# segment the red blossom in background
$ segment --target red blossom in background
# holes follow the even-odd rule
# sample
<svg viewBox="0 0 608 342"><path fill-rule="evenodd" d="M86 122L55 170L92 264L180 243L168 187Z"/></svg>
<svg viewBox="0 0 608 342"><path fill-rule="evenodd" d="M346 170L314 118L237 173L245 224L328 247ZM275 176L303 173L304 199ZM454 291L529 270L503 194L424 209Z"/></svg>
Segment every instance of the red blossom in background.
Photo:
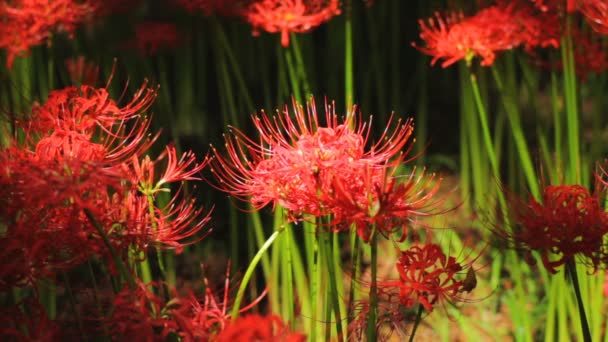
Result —
<svg viewBox="0 0 608 342"><path fill-rule="evenodd" d="M543 264L550 273L557 273L556 268L569 262L573 262L577 256L582 257L580 261L591 264L596 269L608 261L608 252L602 238L608 233L608 213L604 212L599 200L598 196L591 195L587 189L579 185L545 186L541 203L531 198L527 204L517 200L512 203L514 210L514 228L499 227L495 229L496 236L507 242L510 246L522 251L528 256L533 251L540 253ZM531 258L526 257L531 264L535 261Z"/></svg>
<svg viewBox="0 0 608 342"><path fill-rule="evenodd" d="M71 35L79 24L88 19L94 10L94 6L87 1L59 0L17 0L8 2L4 0L0 5L0 48L6 49L8 54L7 63L8 69L12 66L15 56L27 53L31 47L42 44L49 40L53 32L65 32Z"/></svg>
<svg viewBox="0 0 608 342"><path fill-rule="evenodd" d="M306 341L306 336L300 333L291 332L288 325L283 322L278 316L263 316L255 314L252 314L240 317L235 322L230 324L219 334L215 340L217 342L238 342L261 341L272 342L270 341L293 342L302 342Z"/></svg>
<svg viewBox="0 0 608 342"><path fill-rule="evenodd" d="M85 85L94 86L97 84L99 77L99 65L91 61L87 61L84 56L80 56L75 58L66 59L64 63L72 84L77 85Z"/></svg>
<svg viewBox="0 0 608 342"><path fill-rule="evenodd" d="M582 14L586 17L587 21L592 28L597 32L603 34L608 34L608 2L601 0L581 0L580 5L580 10Z"/></svg>
<svg viewBox="0 0 608 342"><path fill-rule="evenodd" d="M434 65L438 60L443 59L442 67L446 67L460 60L465 60L469 62L475 57L479 57L483 60L479 63L484 66L492 65L498 52L514 49L519 46L523 46L528 50L538 46L557 46L559 42L559 37L555 31L559 27L548 30L545 22L549 17L544 18L536 15L530 7L514 3L491 6L481 10L473 16L466 17L461 13L454 12L445 16L437 14L426 22L422 20L418 21L421 29L420 37L425 43L424 47L413 43L418 50L433 57L431 64Z"/></svg>
<svg viewBox="0 0 608 342"><path fill-rule="evenodd" d="M439 245L431 243L423 245L415 245L400 253L397 265L397 270L399 274L399 280L379 282L379 292L390 291L394 288L399 288L399 300L402 305L409 307L419 304L430 312L436 304L446 301L451 302L460 300L459 293L465 290L464 282L456 277L464 268L455 258L446 256Z"/></svg>
<svg viewBox="0 0 608 342"><path fill-rule="evenodd" d="M68 339L63 335L58 323L49 318L42 304L35 298L29 298L23 302L7 308L5 306L0 314L0 335L5 341L26 342L36 341L37 342L50 342L62 340Z"/></svg>
<svg viewBox="0 0 608 342"><path fill-rule="evenodd" d="M333 17L341 13L338 0L257 0L250 4L244 14L245 19L254 27L254 35L259 34L259 29L272 33L280 32L281 36L281 43L286 48L289 44L289 34L307 32L323 23L328 21Z"/></svg>
<svg viewBox="0 0 608 342"><path fill-rule="evenodd" d="M126 286L114 299L112 315L104 323L108 328L109 332L114 336L119 336L123 340L147 342L148 341L165 341L169 335L177 330L177 325L171 318L166 315L166 303L152 291L153 284L148 285L138 282L136 288L132 289Z"/></svg>
<svg viewBox="0 0 608 342"><path fill-rule="evenodd" d="M179 32L177 28L173 23L165 22L154 22L148 21L136 25L135 30L135 36L133 40L124 45L127 47L133 47L140 52L142 56L153 56L157 54L159 50L166 49L168 50L177 48L183 42L183 35Z"/></svg>
<svg viewBox="0 0 608 342"><path fill-rule="evenodd" d="M116 14L126 14L135 9L139 6L141 6L144 0L88 0L94 5L95 9L94 13L97 17L101 17Z"/></svg>
<svg viewBox="0 0 608 342"><path fill-rule="evenodd" d="M200 11L207 16L214 14L230 17L233 16L242 16L247 7L253 0L234 0L230 1L222 0L175 0L176 4L185 9L189 12L194 14Z"/></svg>

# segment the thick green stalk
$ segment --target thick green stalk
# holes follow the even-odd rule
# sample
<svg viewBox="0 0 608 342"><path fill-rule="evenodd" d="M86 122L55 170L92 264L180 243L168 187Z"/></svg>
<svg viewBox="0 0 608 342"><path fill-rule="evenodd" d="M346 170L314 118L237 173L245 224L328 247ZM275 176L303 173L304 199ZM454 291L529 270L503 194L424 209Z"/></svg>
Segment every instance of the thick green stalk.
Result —
<svg viewBox="0 0 608 342"><path fill-rule="evenodd" d="M326 264L329 277L329 283L328 302L326 305L333 309L335 320L335 326L337 330L338 340L343 340L345 336L343 332L342 319L340 308L340 300L337 283L338 281L342 281L342 279L338 279L333 258L332 246L328 234L324 234L322 238L323 240L323 254Z"/></svg>
<svg viewBox="0 0 608 342"><path fill-rule="evenodd" d="M256 254L249 265L244 275L236 295L233 307L231 313L231 318L233 322L238 318L239 313L240 305L244 296L247 285L253 274L257 265L260 261L268 248L272 245L275 240L284 229L276 231L271 235L260 249Z"/></svg>
<svg viewBox="0 0 608 342"><path fill-rule="evenodd" d="M577 302L583 335L583 340L586 342L591 342L592 340L588 322L583 303L579 281L577 274L576 265L573 259L570 259L566 265L566 271L570 276L575 293Z"/></svg>
<svg viewBox="0 0 608 342"><path fill-rule="evenodd" d="M563 69L564 84L565 88L564 96L566 108L566 120L567 130L569 170L567 182L574 183L579 183L581 175L580 172L580 163L579 120L577 98L575 63L571 28L572 24L572 19L569 14L566 20L566 35L562 37L562 42L561 46Z"/></svg>
<svg viewBox="0 0 608 342"><path fill-rule="evenodd" d="M345 7L345 55L344 67L345 77L345 94L346 112L351 111L354 101L354 80L353 73L354 75L353 62L353 49L352 26L352 0L346 0Z"/></svg>
<svg viewBox="0 0 608 342"><path fill-rule="evenodd" d="M367 338L367 341L377 341L377 331L376 326L378 318L378 304L377 281L377 251L378 247L377 234L373 226L370 240L371 254L371 282L369 294L369 310L366 334Z"/></svg>
<svg viewBox="0 0 608 342"><path fill-rule="evenodd" d="M302 94L300 86L300 81L298 69L293 57L290 49L284 49L283 52L287 67L290 82L291 86L291 93L297 102L301 104L303 103L302 98Z"/></svg>
<svg viewBox="0 0 608 342"><path fill-rule="evenodd" d="M523 131L520 114L516 103L514 103L513 94L515 93L514 89L505 89L505 87L497 67L493 65L491 69L506 112L515 144L517 148L523 170L530 192L535 198L539 198L540 192L530 153Z"/></svg>

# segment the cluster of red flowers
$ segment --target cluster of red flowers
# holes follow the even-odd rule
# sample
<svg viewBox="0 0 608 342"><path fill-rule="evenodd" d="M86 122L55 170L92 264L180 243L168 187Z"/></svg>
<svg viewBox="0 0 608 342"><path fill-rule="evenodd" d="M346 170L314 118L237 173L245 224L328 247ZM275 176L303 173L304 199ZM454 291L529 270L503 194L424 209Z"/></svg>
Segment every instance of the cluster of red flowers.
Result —
<svg viewBox="0 0 608 342"><path fill-rule="evenodd" d="M246 0L232 1L210 0L175 0L177 4L193 14L201 10L205 15L217 14L225 16L241 17L253 26L253 35L258 35L261 29L268 33L281 33L281 42L284 47L288 46L290 33L300 33L309 31L341 13L339 1L335 0Z"/></svg>
<svg viewBox="0 0 608 342"><path fill-rule="evenodd" d="M15 56L27 53L30 47L42 44L49 40L53 32L65 32L71 35L78 24L86 20L93 12L95 8L89 1L59 0L18 0L14 1L3 1L0 5L0 48L7 49L7 63L8 69L12 66Z"/></svg>
<svg viewBox="0 0 608 342"><path fill-rule="evenodd" d="M260 137L259 143L234 128L232 136L226 138L228 159L213 149L215 157L211 163L212 170L218 180L216 187L252 204L254 208L261 208L269 204L280 205L287 209L292 220L302 219L305 215L320 216L330 215L334 218L331 226L338 230L347 229L355 223L359 236L367 242L373 227L381 233L389 234L396 229L405 232L409 221L416 217L433 213L440 201L432 198L441 182L416 174L415 170L407 177L394 175L397 167L403 160L403 149L408 144L413 128L411 121L399 121L391 134L389 127L378 141L367 149L371 124L355 120L355 112L349 113L344 122L339 122L333 106L325 104L327 127L320 127L314 102L310 102L306 110L294 101L292 115L287 108L272 119L266 113L252 118Z"/></svg>
<svg viewBox="0 0 608 342"><path fill-rule="evenodd" d="M453 13L444 17L439 14L428 20L428 24L423 20L419 21L421 29L420 38L425 42L425 46L413 45L424 53L433 56L432 65L441 59L445 59L441 67L446 67L460 60L465 60L469 62L475 57L482 58L481 65L488 66L493 64L497 52L514 49L519 46L523 46L528 50L538 47L552 46L557 47L559 43L559 24L550 16L542 16L534 12L532 7L516 2L505 4L498 4L481 10L473 16L465 18L462 13Z"/></svg>
<svg viewBox="0 0 608 342"><path fill-rule="evenodd" d="M125 287L114 299L112 315L104 321L108 331L125 339L130 339L138 341L164 341L171 335L179 337L183 341L272 341L276 340L287 341L305 341L305 336L301 334L292 332L277 316L264 316L253 314L242 316L233 322L230 314L232 291L229 276L227 272L222 292L216 295L205 278L205 295L199 298L191 292L187 295L178 295L172 290L168 301L161 298L154 293L153 289L162 287L157 284L147 284L138 283L136 288ZM239 310L239 314L249 311L259 303L267 292L263 292L258 298Z"/></svg>
<svg viewBox="0 0 608 342"><path fill-rule="evenodd" d="M578 11L583 13L591 27L599 33L608 33L608 5L603 1L592 0L576 1L533 1L533 6L524 1L507 1L497 0L495 5L482 9L473 16L465 17L460 11L443 16L439 14L427 21L419 20L421 30L420 37L425 46L413 44L417 49L433 57L431 64L443 59L442 67L446 67L460 60L466 60L469 64L474 57L481 57L481 65L488 66L493 64L497 53L523 46L526 51L536 56L535 49L545 47L559 47L561 38L564 34L564 26L561 21L563 12L573 13ZM602 42L577 28L572 28L572 35L577 42L574 55L579 76L584 77L589 72L602 72L608 68L608 60L604 51L606 47ZM537 63L555 68L561 68L561 61L549 63L543 62Z"/></svg>
<svg viewBox="0 0 608 342"><path fill-rule="evenodd" d="M254 36L260 28L270 33L281 32L281 42L284 47L289 46L289 34L293 32L306 32L337 15L340 14L339 0L261 0L252 3L245 13L245 18L254 28Z"/></svg>
<svg viewBox="0 0 608 342"><path fill-rule="evenodd" d="M513 201L515 216L513 220L513 227L500 227L495 230L496 236L507 242L510 246L525 253L527 262L534 263L531 253L533 251L540 253L544 267L550 272L556 273L559 266L574 261L576 257L580 257L580 262L589 263L596 269L605 265L608 260L608 251L603 239L608 232L608 214L603 210L598 196L590 194L589 190L579 185L545 186L541 203L532 198L526 203L519 201Z"/></svg>
<svg viewBox="0 0 608 342"><path fill-rule="evenodd" d="M209 219L195 203L178 192L166 206L158 207L155 200L158 192L167 190L165 184L194 179L205 163L198 164L190 151L178 159L175 147L169 146L155 162L144 154L155 138L150 139L148 133L149 121L140 114L149 108L157 92L144 84L130 101L122 107L110 98L106 89L89 86L71 87L51 92L45 104L33 106L31 119L18 123L23 129L25 136L14 140L9 147L0 150L0 183L5 191L0 212L0 223L5 227L0 238L1 254L5 262L0 267L0 289L34 283L38 277L53 274L56 270L68 268L94 256L106 256L109 252L106 240L121 254L126 253L129 248L143 250L150 244L180 249L187 238L199 239L198 233ZM164 165L165 169L161 177L155 177L155 170Z"/></svg>

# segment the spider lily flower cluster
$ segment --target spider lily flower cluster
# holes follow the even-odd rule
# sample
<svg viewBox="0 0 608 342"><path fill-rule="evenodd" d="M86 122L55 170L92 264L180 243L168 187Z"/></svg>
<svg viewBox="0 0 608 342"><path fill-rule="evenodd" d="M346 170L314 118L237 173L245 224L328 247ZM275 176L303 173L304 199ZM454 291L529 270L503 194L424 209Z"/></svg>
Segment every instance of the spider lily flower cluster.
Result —
<svg viewBox="0 0 608 342"><path fill-rule="evenodd" d="M110 255L105 237L121 256L130 249L145 250L150 244L180 250L188 240L196 241L203 237L199 234L210 217L191 200L177 192L167 204L160 207L156 199L159 191L167 191L166 184L198 179L196 175L207 163L197 163L193 154L189 151L179 159L175 147L169 145L158 159L153 161L145 153L157 137L148 135L149 120L140 113L147 110L156 96L156 91L143 84L131 101L122 106L110 99L107 90L86 85L52 91L45 104L33 106L31 118L15 123L23 129L24 136L14 139L9 146L0 151L0 161L3 165L0 181L5 192L0 219L4 228L1 239L3 257L10 261L0 267L3 291L14 286L35 285L39 277L49 276L60 270L68 269L94 257ZM160 177L155 177L155 173L162 169L164 163L165 168ZM98 223L103 231L95 229Z"/></svg>
<svg viewBox="0 0 608 342"><path fill-rule="evenodd" d="M588 264L596 270L605 266L608 259L608 248L603 240L608 232L608 215L600 205L600 198L598 193L593 195L585 188L579 185L545 186L541 203L532 198L527 203L519 200L512 201L514 215L512 219L514 226L510 227L503 226L495 230L496 235L510 247L523 252L527 261L533 264L535 260L532 256L533 251L539 253L544 267L551 273L557 273L557 268L577 260L582 263Z"/></svg>
<svg viewBox="0 0 608 342"><path fill-rule="evenodd" d="M265 113L252 118L259 135L259 143L233 127L231 135L226 136L227 157L213 148L214 157L211 163L211 169L217 180L216 187L252 204L254 208L259 209L269 204L283 206L288 212L289 219L296 221L311 216L316 217L329 216L333 218L331 225L335 231L348 230L353 223L364 242L369 240L372 226L385 235L390 235L394 229L401 229L405 237L407 223L417 217L430 215L438 211L441 201L432 196L439 190L440 179L434 182L435 175L426 178L423 171L419 176L415 170L405 177L395 175L396 170L411 147L409 143L413 129L412 120L396 120L395 129L387 128L384 135L368 149L371 121L366 123L356 120L356 108L342 122L336 114L334 106L326 103L325 108L326 127L320 126L316 107L313 99L305 108L294 101L292 114L287 107L272 118Z"/></svg>

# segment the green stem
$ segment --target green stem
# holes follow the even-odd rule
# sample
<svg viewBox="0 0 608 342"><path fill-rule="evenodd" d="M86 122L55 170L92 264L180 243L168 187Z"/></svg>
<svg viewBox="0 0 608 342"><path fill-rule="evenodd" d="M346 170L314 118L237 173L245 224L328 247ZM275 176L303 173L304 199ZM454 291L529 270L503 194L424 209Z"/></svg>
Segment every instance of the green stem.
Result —
<svg viewBox="0 0 608 342"><path fill-rule="evenodd" d="M567 181L574 183L579 183L581 175L580 170L579 121L578 116L575 63L571 27L571 16L569 15L566 20L566 34L562 39L561 50L562 54L563 72L565 91L566 117L567 128L569 171L569 179Z"/></svg>
<svg viewBox="0 0 608 342"><path fill-rule="evenodd" d="M585 312L578 278L576 269L576 265L571 258L566 265L566 270L571 278L575 293L577 301L582 330L583 332L583 338L585 342L592 342L588 321Z"/></svg>
<svg viewBox="0 0 608 342"><path fill-rule="evenodd" d="M371 283L369 295L369 310L367 330L366 333L367 337L367 341L377 341L377 333L376 326L378 315L377 309L378 307L377 278L377 245L378 243L377 238L377 234L373 226L370 242L371 252Z"/></svg>
<svg viewBox="0 0 608 342"><path fill-rule="evenodd" d="M485 146L489 157L493 175L497 181L501 179L498 163L489 128L486 111L482 101L479 89L475 75L471 73L470 78L473 92L478 111L480 121L482 128L482 133ZM498 198L502 212L506 216L507 214L507 205L505 197L502 191L497 191Z"/></svg>
<svg viewBox="0 0 608 342"><path fill-rule="evenodd" d="M319 250L319 244L316 229L318 225L312 225L310 234L312 234L312 251L310 251L312 259L312 267L310 279L311 297L311 321L313 325L311 328L310 341L316 341L317 325L317 319L319 288L319 256L318 258Z"/></svg>
<svg viewBox="0 0 608 342"><path fill-rule="evenodd" d="M100 224L95 218L92 213L89 209L84 209L85 214L91 223L97 231L101 237L104 243L108 249L116 267L127 282L131 289L136 289L136 283L134 278L130 272L127 269L122 260L112 245L107 235Z"/></svg>
<svg viewBox="0 0 608 342"><path fill-rule="evenodd" d="M520 114L512 97L512 92L507 92L499 72L494 64L491 68L493 76L499 92L500 93L510 126L513 137L527 182L530 192L535 198L539 197L540 192L528 146L523 133Z"/></svg>
<svg viewBox="0 0 608 342"><path fill-rule="evenodd" d="M415 322L413 327L412 332L409 339L409 342L413 342L414 341L414 337L418 327L420 324L422 316L423 310L424 312L424 306L423 306L419 304Z"/></svg>
<svg viewBox="0 0 608 342"><path fill-rule="evenodd" d="M279 235L284 229L276 231L271 235L260 249L256 254L249 265L244 275L238 290L231 313L231 319L233 323L238 317L240 305L244 295L247 285L253 274L257 265L262 258L266 251L272 244Z"/></svg>
<svg viewBox="0 0 608 342"><path fill-rule="evenodd" d="M347 0L345 6L346 10L345 17L345 55L344 68L345 76L345 93L346 113L352 108L354 101L354 83L353 76L354 72L353 65L353 50L352 27L352 14L351 16L352 8L352 0Z"/></svg>
<svg viewBox="0 0 608 342"><path fill-rule="evenodd" d="M338 339L340 341L344 338L340 308L339 299L339 294L337 284L338 280L336 275L336 271L333 259L332 257L333 255L329 237L326 233L323 237L324 243L324 254L326 261L328 269L329 277L329 294L331 305L327 305L330 307L333 306L334 315L337 323L335 323L337 331Z"/></svg>

